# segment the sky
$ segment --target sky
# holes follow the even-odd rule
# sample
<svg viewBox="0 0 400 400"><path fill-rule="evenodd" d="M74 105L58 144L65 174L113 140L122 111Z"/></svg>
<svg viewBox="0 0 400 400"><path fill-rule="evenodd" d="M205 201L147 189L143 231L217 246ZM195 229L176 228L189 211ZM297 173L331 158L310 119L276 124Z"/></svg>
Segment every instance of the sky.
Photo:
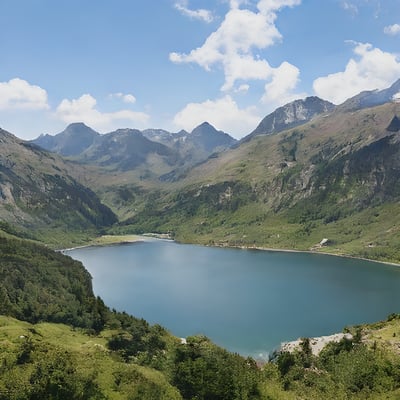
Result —
<svg viewBox="0 0 400 400"><path fill-rule="evenodd" d="M83 122L100 133L106 133L121 128L157 128L175 132L184 129L190 131L205 121L239 139L253 131L262 119L278 107L296 99L317 96L338 104L364 90L385 89L400 78L400 0L116 0L0 0L0 127L23 139L32 139L42 134L58 134L70 123Z"/></svg>

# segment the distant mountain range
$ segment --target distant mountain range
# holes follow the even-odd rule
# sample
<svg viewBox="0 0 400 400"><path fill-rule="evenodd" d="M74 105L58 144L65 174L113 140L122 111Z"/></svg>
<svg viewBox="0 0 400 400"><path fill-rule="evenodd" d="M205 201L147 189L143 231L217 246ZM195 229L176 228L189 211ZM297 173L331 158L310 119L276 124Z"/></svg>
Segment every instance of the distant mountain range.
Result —
<svg viewBox="0 0 400 400"><path fill-rule="evenodd" d="M106 226L115 222L116 218L109 208L119 217L119 224L113 227L113 232L169 232L178 240L223 245L310 249L327 237L331 246L323 250L400 262L400 231L395 227L400 225L400 105L398 101L400 86L399 79L389 89L363 92L338 106L316 97L297 100L279 108L265 117L254 131L239 142L205 122L190 132L182 131L174 133L159 129L121 129L102 135L81 123L72 124L55 136L43 135L30 143L24 142L3 131L0 167L0 219L28 226L63 224L79 226Z"/></svg>
<svg viewBox="0 0 400 400"><path fill-rule="evenodd" d="M247 246L297 249L349 254L388 261L400 261L400 232L398 228L400 224L400 105L397 101L398 81L387 90L365 92L336 107L317 98L296 101L278 109L265 118L259 129L229 149L212 157L190 169L176 182L177 186L152 201L151 208L143 208L122 222L121 231L170 231L181 241L196 242L224 246ZM323 238L329 239L323 245L319 245Z"/></svg>
<svg viewBox="0 0 400 400"><path fill-rule="evenodd" d="M302 125L323 114L327 115L333 112L347 112L357 110L390 102L400 91L400 79L389 88L379 91L365 91L349 99L339 106L314 96L293 101L277 109L263 118L255 130L243 138L239 142L228 134L217 130L207 122L202 123L190 133L183 130L179 132L173 133L160 129L148 129L141 131L134 129L122 129L102 135L82 123L72 123L62 132L55 135L42 135L31 142L41 147L67 157L72 157L81 163L97 165L115 170L126 171L141 166L148 171L147 175L164 179L178 179L191 167L205 160L212 155L251 140L254 136L275 134L294 127Z"/></svg>
<svg viewBox="0 0 400 400"><path fill-rule="evenodd" d="M62 132L53 136L49 135L42 135L30 142L48 150L64 156L72 157L77 161L88 164L94 164L105 167L110 167L115 170L126 171L146 163L151 156L154 164L154 157L158 159L159 163L164 164L164 172L170 172L175 168L192 166L197 163L204 160L212 154L228 148L237 141L229 135L212 127L209 123L205 122L197 127L190 133L183 131L172 133L159 129L147 129L142 132L135 129L121 129L102 135L82 123L71 124Z"/></svg>

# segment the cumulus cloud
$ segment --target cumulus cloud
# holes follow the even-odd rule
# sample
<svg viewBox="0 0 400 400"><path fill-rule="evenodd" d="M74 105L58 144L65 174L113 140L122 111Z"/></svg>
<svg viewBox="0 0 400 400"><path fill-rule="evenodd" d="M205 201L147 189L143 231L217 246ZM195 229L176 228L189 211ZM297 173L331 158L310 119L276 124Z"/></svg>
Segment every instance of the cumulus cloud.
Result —
<svg viewBox="0 0 400 400"><path fill-rule="evenodd" d="M118 98L122 100L122 101L126 103L133 104L136 102L136 97L131 94L126 94L119 92L117 93L110 94L110 97L113 98Z"/></svg>
<svg viewBox="0 0 400 400"><path fill-rule="evenodd" d="M141 112L136 112L129 110L121 110L114 112L102 113L96 108L97 102L95 98L89 94L85 94L77 99L70 100L64 99L58 106L56 110L56 116L66 123L79 122L83 122L100 131L106 131L115 127L123 121L127 121L143 125L149 120L149 116L145 113Z"/></svg>
<svg viewBox="0 0 400 400"><path fill-rule="evenodd" d="M384 29L384 33L388 35L394 36L396 35L400 35L400 24L394 24L392 25L386 26Z"/></svg>
<svg viewBox="0 0 400 400"><path fill-rule="evenodd" d="M257 4L257 12L239 8L244 1L236 0L231 0L229 10L219 28L208 37L202 46L194 49L188 54L173 52L169 57L173 63L195 63L208 71L214 66L222 66L225 76L225 82L221 89L225 91L232 89L236 81L253 79L262 80L270 78L273 74L273 70L267 60L261 59L255 53L255 49L264 49L280 41L282 37L275 24L277 13L280 9L287 6L291 7L300 4L302 0L260 0Z"/></svg>
<svg viewBox="0 0 400 400"><path fill-rule="evenodd" d="M237 138L242 137L252 131L257 125L261 119L254 108L240 109L236 102L228 95L214 101L210 100L200 103L191 103L174 116L174 122L177 127L190 131L203 122L207 121L218 129L222 130Z"/></svg>
<svg viewBox="0 0 400 400"><path fill-rule="evenodd" d="M390 86L400 75L400 59L396 54L385 52L378 48L374 48L370 43L358 43L352 42L355 46L353 51L356 57L350 59L346 66L344 71L331 74L327 76L316 79L313 84L314 92L319 96L334 103L338 104L355 95L364 90L384 89Z"/></svg>
<svg viewBox="0 0 400 400"><path fill-rule="evenodd" d="M190 18L195 19L201 20L207 23L211 23L214 19L212 12L208 10L204 9L202 9L192 10L188 8L188 1L186 0L183 0L176 2L174 6L181 14Z"/></svg>
<svg viewBox="0 0 400 400"><path fill-rule="evenodd" d="M45 90L38 86L32 85L25 80L19 78L15 78L5 82L0 82L0 109L3 110L22 109L29 110L44 110L49 109L46 90Z"/></svg>
<svg viewBox="0 0 400 400"><path fill-rule="evenodd" d="M272 78L270 82L265 85L265 91L262 98L262 102L271 106L278 107L296 99L305 97L307 93L296 93L295 89L299 81L300 70L298 68L287 62L283 62L278 68L273 69Z"/></svg>

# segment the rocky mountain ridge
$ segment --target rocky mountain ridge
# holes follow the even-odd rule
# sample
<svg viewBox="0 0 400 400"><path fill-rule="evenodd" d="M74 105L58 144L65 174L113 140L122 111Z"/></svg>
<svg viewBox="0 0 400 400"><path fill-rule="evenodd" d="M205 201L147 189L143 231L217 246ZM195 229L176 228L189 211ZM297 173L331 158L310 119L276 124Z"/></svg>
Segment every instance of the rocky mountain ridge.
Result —
<svg viewBox="0 0 400 400"><path fill-rule="evenodd" d="M353 97L347 100L336 108L341 112L350 112L369 107L372 107L384 104L392 101L396 102L400 101L400 79L396 80L389 88L381 90L364 91Z"/></svg>
<svg viewBox="0 0 400 400"><path fill-rule="evenodd" d="M62 132L53 136L43 134L31 142L53 152L66 156L73 157L76 161L87 164L94 164L122 171L133 169L147 162L150 156L152 164L164 165L164 173L170 173L174 170L190 167L204 160L215 152L225 150L237 141L229 135L212 127L209 123L205 122L197 127L190 133L183 131L173 133L160 129L149 129L142 131L134 129L121 129L102 135L82 123L71 124ZM159 161L154 161L155 156Z"/></svg>
<svg viewBox="0 0 400 400"><path fill-rule="evenodd" d="M400 222L396 220L400 190L398 184L400 151L399 126L400 104L392 100L397 87L395 83L390 90L382 91L390 100L375 107L360 107L350 112L345 108L335 107L331 112L332 106L317 98L294 102L276 111L275 117L282 112L280 121L287 129L251 136L221 151L210 154L222 142L224 147L229 137L205 122L189 134L183 132L172 134L162 130L149 130L145 133L130 129L122 129L106 135L92 135L93 143L74 160L81 164L71 164L71 173L77 181L83 182L73 170L83 164L88 164L85 181L120 218L120 225L112 231L125 233L168 232L179 240L224 245L246 245L306 249L314 248L324 237L337 247L331 251L343 251L368 257L389 260L400 259L400 252L394 244L400 235L395 225ZM192 150L200 154L201 143L210 143L197 163L193 164ZM362 96L375 102L377 92L372 92ZM348 231L352 224L362 224L362 230ZM312 108L316 113L310 118ZM50 175L58 174L52 169Z"/></svg>
<svg viewBox="0 0 400 400"><path fill-rule="evenodd" d="M335 109L335 105L329 102L313 96L291 102L277 109L265 117L260 123L254 131L242 139L242 141L248 141L253 137L262 134L271 134L280 132L308 122L314 117L318 115L331 112Z"/></svg>
<svg viewBox="0 0 400 400"><path fill-rule="evenodd" d="M60 227L72 229L95 229L110 225L116 222L116 217L110 209L103 205L96 194L77 180L73 175L84 174L84 171L77 171L75 166L67 163L58 155L49 153L36 145L21 140L0 128L0 222L16 225L32 231L36 229L48 229L52 227Z"/></svg>

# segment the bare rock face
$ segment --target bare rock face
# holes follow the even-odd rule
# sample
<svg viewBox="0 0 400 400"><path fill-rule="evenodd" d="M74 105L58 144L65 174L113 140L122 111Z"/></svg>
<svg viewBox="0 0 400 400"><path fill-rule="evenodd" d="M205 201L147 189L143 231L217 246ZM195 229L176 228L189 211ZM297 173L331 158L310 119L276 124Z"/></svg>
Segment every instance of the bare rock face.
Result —
<svg viewBox="0 0 400 400"><path fill-rule="evenodd" d="M272 113L266 116L252 133L245 137L245 141L255 136L262 134L270 134L277 133L282 131L310 121L314 117L320 114L329 113L335 109L335 105L329 102L314 96L312 97L307 97L306 99L296 100L277 109Z"/></svg>
<svg viewBox="0 0 400 400"><path fill-rule="evenodd" d="M393 101L398 102L400 90L400 78L389 87L389 88L381 90L364 91L353 97L347 100L342 104L337 107L338 111L346 112L352 112L360 109L377 106Z"/></svg>

